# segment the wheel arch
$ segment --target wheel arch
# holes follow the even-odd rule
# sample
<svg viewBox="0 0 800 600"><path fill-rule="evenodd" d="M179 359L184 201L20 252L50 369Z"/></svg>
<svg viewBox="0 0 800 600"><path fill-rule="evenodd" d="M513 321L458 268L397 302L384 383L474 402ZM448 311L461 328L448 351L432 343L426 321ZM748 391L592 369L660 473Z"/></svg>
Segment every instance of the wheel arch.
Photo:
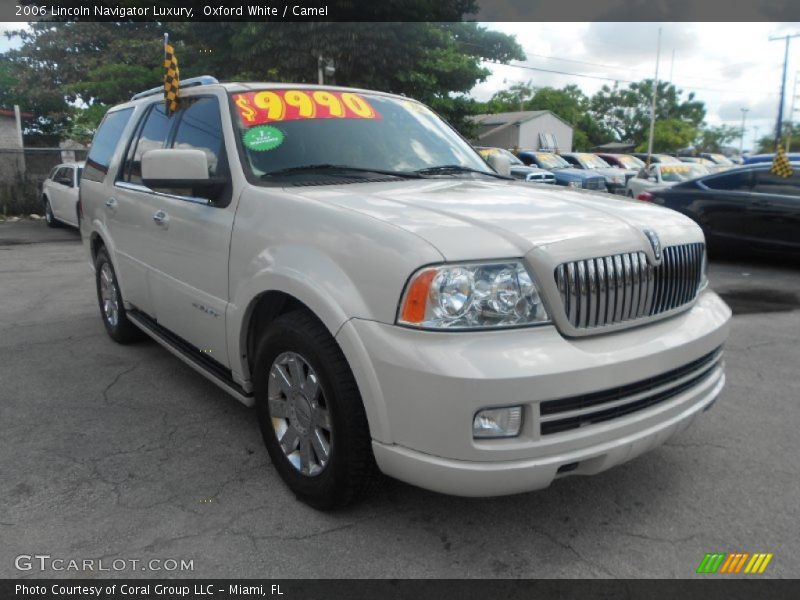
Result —
<svg viewBox="0 0 800 600"><path fill-rule="evenodd" d="M385 441L390 440L387 413L371 364L364 364L363 354L357 351L358 346L350 339L351 333L343 338L338 336L349 319L342 310L311 287L298 280L288 279L254 295L242 312L242 320L239 326L229 322L229 346L229 354L236 380L236 371L241 377L240 383L251 385L255 350L259 335L275 318L292 310L303 309L313 316L326 328L341 350L356 381L366 413L371 433L374 439Z"/></svg>

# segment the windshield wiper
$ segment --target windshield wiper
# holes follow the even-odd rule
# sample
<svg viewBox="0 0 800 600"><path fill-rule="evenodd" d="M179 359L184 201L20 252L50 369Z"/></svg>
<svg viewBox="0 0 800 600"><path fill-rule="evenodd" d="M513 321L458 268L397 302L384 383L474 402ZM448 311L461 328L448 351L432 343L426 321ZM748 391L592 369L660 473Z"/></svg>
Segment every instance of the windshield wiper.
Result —
<svg viewBox="0 0 800 600"><path fill-rule="evenodd" d="M425 175L445 174L454 173L474 173L493 177L503 179L512 179L497 173L484 171L456 164L451 165L442 165L415 170L414 173Z"/></svg>
<svg viewBox="0 0 800 600"><path fill-rule="evenodd" d="M424 177L416 172L397 171L369 168L356 167L344 165L338 165L326 163L304 165L280 169L262 174L261 179L290 174L319 171L324 171L332 175L338 175L345 176L352 173L367 174L371 173L411 179L418 179Z"/></svg>

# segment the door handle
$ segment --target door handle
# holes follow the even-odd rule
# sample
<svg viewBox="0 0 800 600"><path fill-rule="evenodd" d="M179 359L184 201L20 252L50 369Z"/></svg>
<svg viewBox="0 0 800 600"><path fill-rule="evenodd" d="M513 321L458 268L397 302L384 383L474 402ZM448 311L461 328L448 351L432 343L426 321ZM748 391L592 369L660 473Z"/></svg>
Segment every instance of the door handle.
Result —
<svg viewBox="0 0 800 600"><path fill-rule="evenodd" d="M116 198L112 197L108 199L107 199L105 203L105 206L110 209L114 210L117 206L117 202Z"/></svg>
<svg viewBox="0 0 800 600"><path fill-rule="evenodd" d="M162 210L158 210L153 216L153 221L158 225L162 225L162 226L167 224L169 219L167 213Z"/></svg>

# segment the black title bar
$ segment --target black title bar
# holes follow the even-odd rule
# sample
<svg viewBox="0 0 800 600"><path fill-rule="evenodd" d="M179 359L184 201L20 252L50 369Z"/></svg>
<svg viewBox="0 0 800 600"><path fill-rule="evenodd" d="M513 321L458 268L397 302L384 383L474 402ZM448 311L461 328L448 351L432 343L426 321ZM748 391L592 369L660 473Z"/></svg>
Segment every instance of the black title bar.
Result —
<svg viewBox="0 0 800 600"><path fill-rule="evenodd" d="M171 600L175 599L230 600L270 599L275 600L535 600L546 598L616 599L621 598L647 598L651 600L691 600L695 598L706 600L750 600L754 598L786 599L799 597L800 585L797 580L770 580L757 577L725 578L714 576L700 576L693 580L433 580L242 580L229 579L207 580L39 579L0 580L0 597L4 600L80 600L100 598L106 600Z"/></svg>
<svg viewBox="0 0 800 600"><path fill-rule="evenodd" d="M455 21L459 20L528 22L541 21L648 21L671 22L715 21L764 21L781 22L800 21L800 3L796 0L572 0L565 2L550 0L268 0L257 1L156 0L0 0L0 21L18 22L48 20L113 21L334 21L344 22Z"/></svg>

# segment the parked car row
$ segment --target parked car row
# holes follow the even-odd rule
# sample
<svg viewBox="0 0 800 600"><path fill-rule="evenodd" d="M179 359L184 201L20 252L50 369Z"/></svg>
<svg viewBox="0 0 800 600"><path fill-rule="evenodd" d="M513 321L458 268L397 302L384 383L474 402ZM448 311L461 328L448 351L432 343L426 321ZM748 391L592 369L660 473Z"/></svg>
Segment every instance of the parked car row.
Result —
<svg viewBox="0 0 800 600"><path fill-rule="evenodd" d="M554 184L556 181L553 173L545 169L526 165L519 158L509 151L501 148L483 147L475 147L483 158L488 160L490 156L496 154L504 156L509 162L510 168L510 173L513 178L535 183Z"/></svg>
<svg viewBox="0 0 800 600"><path fill-rule="evenodd" d="M649 158L650 167L646 164L649 156L645 153L621 154L577 152L557 153L545 151L519 150L515 153L499 148L475 147L486 161L493 155L502 155L508 159L512 177L538 183L552 183L563 186L612 193L636 198L645 188L672 183L730 168L705 157L676 157L664 154L652 154ZM656 165L668 165L672 167L662 173L660 168L652 169Z"/></svg>

